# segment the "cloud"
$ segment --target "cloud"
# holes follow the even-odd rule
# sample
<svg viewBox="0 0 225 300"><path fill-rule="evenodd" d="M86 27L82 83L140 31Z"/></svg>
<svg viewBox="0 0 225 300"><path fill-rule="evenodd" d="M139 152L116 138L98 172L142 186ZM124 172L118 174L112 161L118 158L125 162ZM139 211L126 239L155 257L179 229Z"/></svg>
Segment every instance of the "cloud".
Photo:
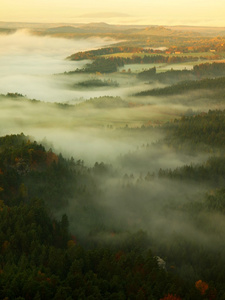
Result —
<svg viewBox="0 0 225 300"><path fill-rule="evenodd" d="M112 12L102 12L98 13L89 13L81 15L78 17L85 18L117 18L121 17L124 18L131 17L131 15L122 13Z"/></svg>

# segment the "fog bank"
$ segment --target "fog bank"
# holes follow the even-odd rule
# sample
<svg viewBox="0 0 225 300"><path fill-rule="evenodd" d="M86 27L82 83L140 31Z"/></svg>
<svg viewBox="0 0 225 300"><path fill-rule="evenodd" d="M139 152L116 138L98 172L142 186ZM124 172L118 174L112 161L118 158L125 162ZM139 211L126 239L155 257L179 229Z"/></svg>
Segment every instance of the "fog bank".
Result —
<svg viewBox="0 0 225 300"><path fill-rule="evenodd" d="M20 30L10 35L0 35L0 43L2 46L0 49L0 79L1 83L0 88L0 93L5 94L9 92L13 93L17 92L28 96L27 97L45 101L64 101L74 99L70 91L63 90L57 78L53 74L58 73L62 73L66 71L71 71L82 67L86 62L84 61L76 62L64 60L65 58L75 52L98 48L111 43L114 41L105 38L73 39L68 39L45 37L31 36L27 30Z"/></svg>

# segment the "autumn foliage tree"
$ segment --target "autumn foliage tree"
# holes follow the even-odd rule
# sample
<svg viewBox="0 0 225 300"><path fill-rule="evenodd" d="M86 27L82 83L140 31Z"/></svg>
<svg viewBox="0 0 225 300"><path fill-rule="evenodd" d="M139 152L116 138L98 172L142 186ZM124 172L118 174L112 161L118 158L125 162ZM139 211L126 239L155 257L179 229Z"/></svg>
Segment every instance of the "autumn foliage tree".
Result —
<svg viewBox="0 0 225 300"><path fill-rule="evenodd" d="M205 295L205 294L209 287L207 283L201 280L198 280L197 282L196 280L195 287L200 291L201 295Z"/></svg>
<svg viewBox="0 0 225 300"><path fill-rule="evenodd" d="M181 300L183 299L178 296L171 294L166 295L165 297L160 299L161 300Z"/></svg>

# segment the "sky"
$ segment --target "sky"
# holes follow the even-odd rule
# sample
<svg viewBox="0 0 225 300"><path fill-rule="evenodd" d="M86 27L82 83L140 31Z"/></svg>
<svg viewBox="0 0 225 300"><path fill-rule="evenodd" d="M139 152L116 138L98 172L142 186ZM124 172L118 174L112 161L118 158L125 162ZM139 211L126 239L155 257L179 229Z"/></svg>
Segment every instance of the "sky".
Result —
<svg viewBox="0 0 225 300"><path fill-rule="evenodd" d="M152 25L182 25L205 26L225 26L225 0L145 0L83 0L83 1L69 0L1 0L0 13L0 21L9 22L39 22L62 23L78 23L101 22L106 22L110 24L129 24Z"/></svg>

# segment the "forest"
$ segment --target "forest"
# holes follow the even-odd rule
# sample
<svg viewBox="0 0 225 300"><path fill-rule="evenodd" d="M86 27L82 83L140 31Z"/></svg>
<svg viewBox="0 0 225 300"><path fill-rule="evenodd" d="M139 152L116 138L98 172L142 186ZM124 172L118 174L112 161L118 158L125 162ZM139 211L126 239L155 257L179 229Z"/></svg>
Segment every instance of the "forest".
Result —
<svg viewBox="0 0 225 300"><path fill-rule="evenodd" d="M187 199L179 199L179 192L173 191L164 199L160 199L160 192L146 205L157 215L173 215L176 220L179 215L185 217L186 227L190 222L200 230L199 234L211 237L200 242L193 236L185 236L180 232L170 232L168 240L161 231L161 239L156 238L154 226L146 231L129 232L129 219L123 218L119 222L123 222L123 227L112 225L114 216L109 217L109 207L102 202L108 191L101 188L103 182L118 175L113 166L96 162L92 168L88 167L80 160L68 159L54 153L24 134L4 136L0 140L1 158L0 162L1 208L1 298L23 299L68 299L72 298L89 299L165 299L171 295L171 299L224 299L223 242L220 237L223 232L222 223L225 209L224 196L224 141L225 111L211 111L207 114L184 118L165 125L166 137L157 143L166 144L178 151L187 151L190 144L190 151L199 150L210 153L211 158L201 164L189 165L173 169L160 169L154 174L149 173L136 179L125 174L115 187L122 198L134 205L133 196L146 198L143 194L149 183L167 185L167 180L181 187L187 184L193 185L193 189L201 187L193 199L190 192L186 195ZM55 219L51 212L58 211L71 205L71 197L75 198L76 208L73 217L73 230L71 234L67 214L62 215L61 219ZM87 221L91 225L89 233L82 228ZM161 207L154 207L154 201L161 202ZM102 234L106 235L103 241L97 237ZM121 163L125 163L128 157L123 157ZM162 266L161 257L166 258ZM219 224L214 222L215 218L219 220Z"/></svg>
<svg viewBox="0 0 225 300"><path fill-rule="evenodd" d="M225 300L225 242L224 238L225 230L225 72L223 36L219 37L217 31L210 35L207 28L200 33L160 27L126 26L100 24L65 26L46 25L38 29L31 24L29 34L9 26L0 37L5 46L5 52L0 48L1 78L0 97L0 299L9 300L50 299L181 300Z"/></svg>
<svg viewBox="0 0 225 300"><path fill-rule="evenodd" d="M206 78L208 79L183 81L179 83L163 88L152 89L150 90L141 92L136 94L136 96L149 96L147 95L156 96L161 96L170 95L183 94L191 91L198 90L221 90L222 93L224 89L225 79L225 77L219 77L221 78L212 79ZM179 74L179 71L177 71L177 74Z"/></svg>
<svg viewBox="0 0 225 300"><path fill-rule="evenodd" d="M146 56L142 57L138 56L133 56L130 58L119 57L115 56L107 58L103 57L98 57L91 63L86 64L85 68L81 69L77 69L74 71L67 72L64 74L85 73L94 73L98 72L105 73L110 73L118 71L118 67L123 67L124 65L133 64L143 64L164 63L179 63L184 62L197 61L198 59L199 58L185 57L179 57L175 56L170 58L165 56L160 55L156 55L154 56Z"/></svg>

